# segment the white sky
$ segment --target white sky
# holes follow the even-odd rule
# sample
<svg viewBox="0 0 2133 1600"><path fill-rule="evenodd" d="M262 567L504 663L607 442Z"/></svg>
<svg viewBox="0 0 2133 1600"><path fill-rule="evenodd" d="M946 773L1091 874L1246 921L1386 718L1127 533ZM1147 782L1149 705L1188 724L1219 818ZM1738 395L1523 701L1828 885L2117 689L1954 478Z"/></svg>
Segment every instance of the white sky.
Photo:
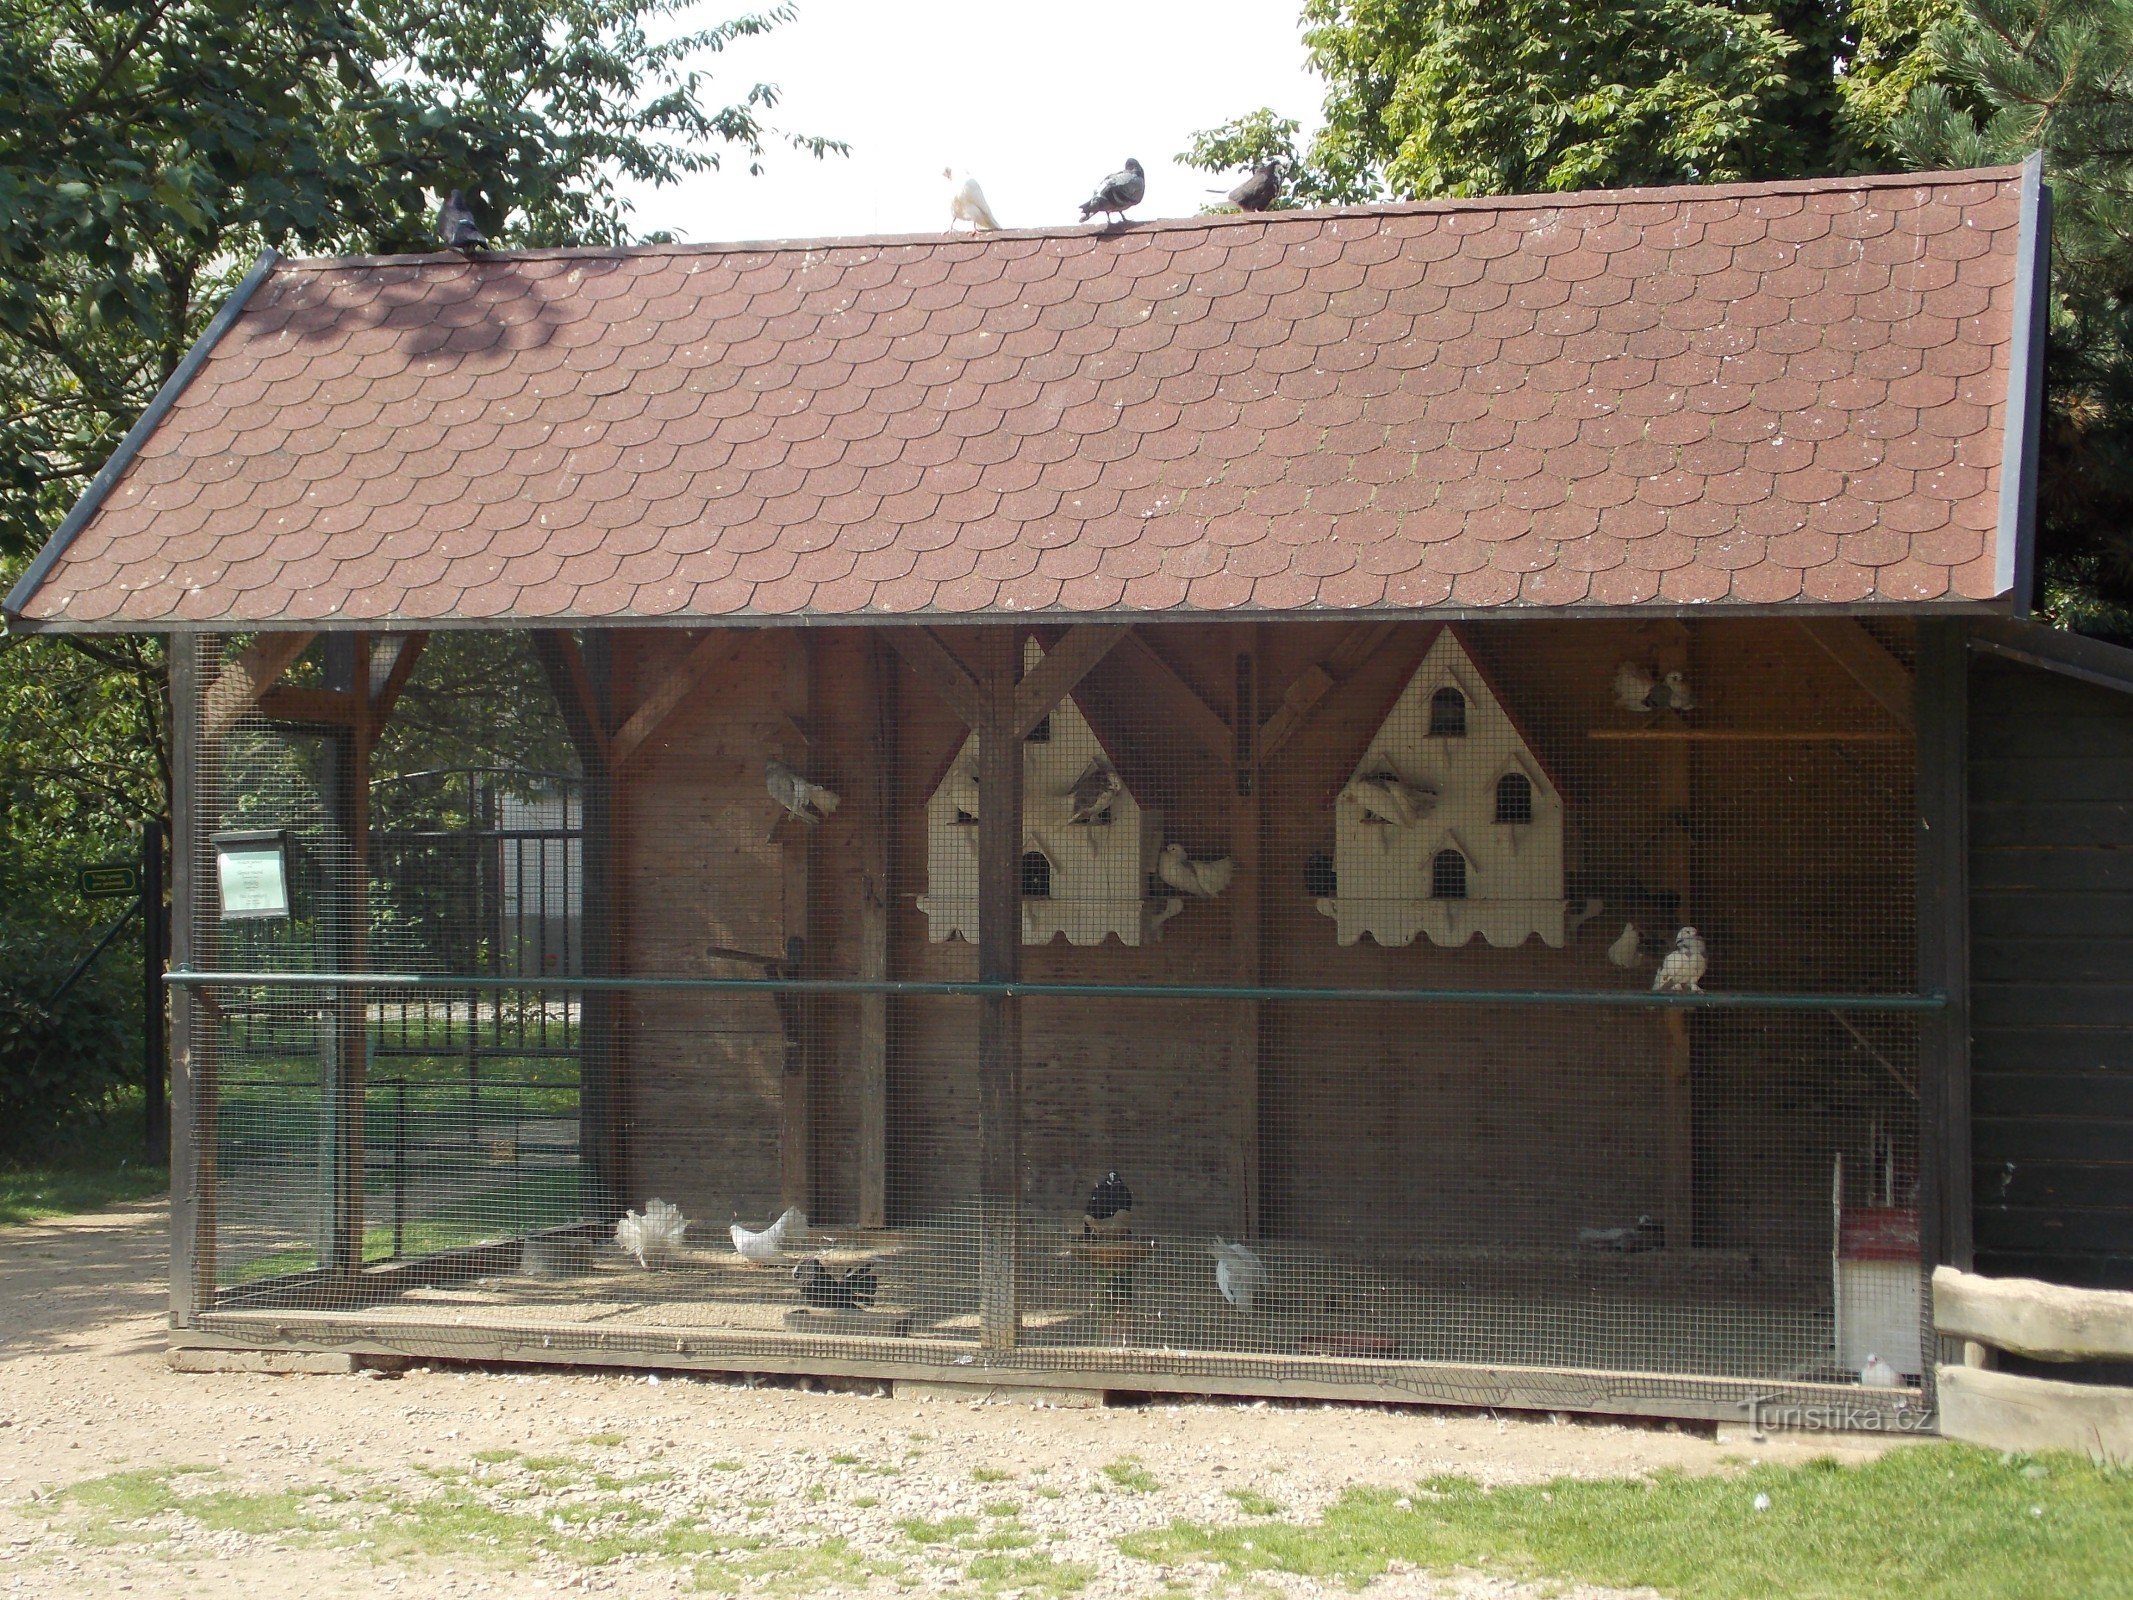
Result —
<svg viewBox="0 0 2133 1600"><path fill-rule="evenodd" d="M1076 222L1079 202L1129 155L1142 161L1149 190L1135 217L1191 215L1211 198L1203 192L1218 180L1174 163L1193 133L1265 105L1314 127L1321 85L1306 69L1296 22L1301 0L1082 0L1068 4L1007 0L800 0L797 20L709 59L717 104L759 80L784 91L774 119L783 127L847 140L853 154L820 162L782 146L766 150L764 175L750 178L742 160L667 189L632 189L638 231L666 228L696 242L934 231L948 222L943 166L966 168L978 178L1004 227ZM747 0L709 0L703 17L730 15Z"/></svg>

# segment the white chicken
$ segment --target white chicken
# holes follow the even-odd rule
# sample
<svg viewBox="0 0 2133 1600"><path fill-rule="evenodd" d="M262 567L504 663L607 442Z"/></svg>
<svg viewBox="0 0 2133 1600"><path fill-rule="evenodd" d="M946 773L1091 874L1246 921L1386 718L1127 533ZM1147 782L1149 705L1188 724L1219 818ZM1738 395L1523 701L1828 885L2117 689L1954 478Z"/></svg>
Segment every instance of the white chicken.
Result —
<svg viewBox="0 0 2133 1600"><path fill-rule="evenodd" d="M805 1214L797 1207L790 1207L766 1228L759 1231L750 1230L736 1220L730 1225L729 1232L736 1253L750 1263L764 1265L774 1263L780 1259L787 1239L796 1233L805 1232L807 1225Z"/></svg>
<svg viewBox="0 0 2133 1600"><path fill-rule="evenodd" d="M1227 857L1199 860L1189 857L1183 845L1172 842L1162 847L1158 860L1158 874L1164 883L1186 894L1202 898L1219 896L1230 884L1235 874L1235 861Z"/></svg>
<svg viewBox="0 0 2133 1600"><path fill-rule="evenodd" d="M1652 992L1702 993L1701 980L1707 969L1707 956L1704 942L1694 927L1683 927L1678 931L1674 947L1662 961L1652 984Z"/></svg>
<svg viewBox="0 0 2133 1600"><path fill-rule="evenodd" d="M678 1207L656 1197L648 1201L642 1214L632 1209L616 1222L614 1235L617 1246L636 1259L640 1268L648 1269L666 1264L678 1258L684 1246L684 1236L689 1223Z"/></svg>
<svg viewBox="0 0 2133 1600"><path fill-rule="evenodd" d="M1213 1244L1207 1247L1216 1262L1216 1285L1224 1300L1240 1314L1251 1315L1255 1295L1265 1287L1267 1280L1265 1268L1256 1254L1246 1244L1227 1242L1218 1235Z"/></svg>

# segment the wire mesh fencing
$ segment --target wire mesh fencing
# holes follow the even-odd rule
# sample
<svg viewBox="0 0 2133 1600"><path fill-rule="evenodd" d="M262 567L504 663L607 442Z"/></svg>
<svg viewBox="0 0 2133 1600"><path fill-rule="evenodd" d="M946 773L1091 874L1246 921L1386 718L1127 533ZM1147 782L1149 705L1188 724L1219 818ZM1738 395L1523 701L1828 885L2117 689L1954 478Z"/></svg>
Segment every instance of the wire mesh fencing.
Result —
<svg viewBox="0 0 2133 1600"><path fill-rule="evenodd" d="M199 1217L212 1317L352 1317L443 1353L504 1341L671 1356L955 1365L1277 1378L1487 1397L1505 1372L1577 1374L1653 1403L1819 1384L1922 1402L1920 1031L1939 1001L1916 982L1914 749L1904 724L1797 624L1532 622L1469 625L1293 623L1144 627L1097 642L1026 629L1011 644L1022 682L1067 681L1023 730L1019 796L986 792L966 694L975 630L634 630L573 640L479 633L311 647L280 696L222 713L213 686L255 641L214 640L202 678L191 976L199 1091L189 1125L211 1198ZM1010 975L980 973L977 942L988 905L1015 919ZM282 911L251 914L245 851L277 858ZM397 669L390 714L299 722L366 694ZM1910 640L1891 626L1849 641L1904 665Z"/></svg>

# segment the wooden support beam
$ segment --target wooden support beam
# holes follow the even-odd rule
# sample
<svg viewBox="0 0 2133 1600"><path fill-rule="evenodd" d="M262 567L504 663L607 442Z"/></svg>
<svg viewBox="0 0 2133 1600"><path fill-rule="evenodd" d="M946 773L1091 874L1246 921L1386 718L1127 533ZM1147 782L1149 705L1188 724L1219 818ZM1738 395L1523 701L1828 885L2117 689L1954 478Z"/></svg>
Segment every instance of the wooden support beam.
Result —
<svg viewBox="0 0 2133 1600"><path fill-rule="evenodd" d="M1911 672L1856 619L1848 618L1802 619L1797 626L1840 667L1904 730L1913 729L1914 682Z"/></svg>
<svg viewBox="0 0 2133 1600"><path fill-rule="evenodd" d="M1323 698L1352 676L1392 635L1397 625L1389 622L1359 623L1349 630L1326 656L1297 677L1285 691L1282 703L1260 728L1257 743L1261 763L1271 760L1303 727Z"/></svg>
<svg viewBox="0 0 2133 1600"><path fill-rule="evenodd" d="M1917 625L1915 792L1918 818L1915 851L1916 979L1920 988L1945 993L1948 1004L1920 1020L1918 1070L1921 1159L1921 1243L1926 1265L1973 1266L1969 933L1968 658L1960 620L1922 619Z"/></svg>
<svg viewBox="0 0 2133 1600"><path fill-rule="evenodd" d="M648 739L685 700L700 689L739 654L749 634L745 629L716 629L705 632L679 661L675 662L644 697L611 740L610 761L616 772L626 768Z"/></svg>
<svg viewBox="0 0 2133 1600"><path fill-rule="evenodd" d="M1083 624L1073 627L1046 652L1042 660L1018 686L1016 694L1014 735L1018 740L1031 732L1131 630L1124 624Z"/></svg>
<svg viewBox="0 0 2133 1600"><path fill-rule="evenodd" d="M612 769L610 741L600 696L596 692L584 653L575 637L567 630L543 629L532 632L533 647L558 703L558 707L588 778L597 770L604 778Z"/></svg>
<svg viewBox="0 0 2133 1600"><path fill-rule="evenodd" d="M190 1328L215 1305L218 1120L216 1028L203 992L182 984L170 992L169 1075L171 1101L170 1206L171 1317L175 1327ZM215 965L214 926L204 908L212 871L206 859L211 820L201 805L219 775L219 742L204 740L204 642L198 634L176 633L168 643L171 707L172 851L169 961L175 970Z"/></svg>
<svg viewBox="0 0 2133 1600"><path fill-rule="evenodd" d="M869 634L865 649L865 706L871 721L871 762L862 792L852 798L862 809L864 831L859 856L859 944L857 977L882 981L890 976L890 843L895 823L895 779L897 772L897 675L879 631ZM857 1213L860 1228L886 1227L888 1115L889 996L870 992L859 997L854 1092L858 1142Z"/></svg>
<svg viewBox="0 0 2133 1600"><path fill-rule="evenodd" d="M1595 728L1587 730L1588 739L1605 742L1643 742L1661 744L1750 743L1800 743L1815 744L1894 743L1903 741L1907 735L1895 729L1836 730L1764 728Z"/></svg>
<svg viewBox="0 0 2133 1600"><path fill-rule="evenodd" d="M1691 1017L1684 1011L1667 1011L1658 1019L1665 1047L1661 1055L1662 1220L1670 1247L1684 1251L1694 1247L1695 1138L1694 1047ZM1693 812L1698 771L1696 749L1682 744L1661 744L1651 755L1656 777L1655 810L1665 826L1658 864L1660 886L1677 894L1686 921L1692 921L1696 873L1691 830L1685 825ZM1659 672L1682 671L1695 680L1691 630L1679 624L1658 624L1653 630ZM1670 941L1673 929L1665 929L1661 936Z"/></svg>
<svg viewBox="0 0 2133 1600"><path fill-rule="evenodd" d="M316 636L314 632L275 632L259 634L237 657L223 668L205 692L201 737L210 744L221 740L241 717L253 709L263 695L298 660Z"/></svg>
<svg viewBox="0 0 2133 1600"><path fill-rule="evenodd" d="M970 729L978 728L983 716L978 680L930 628L900 626L883 629L883 636Z"/></svg>
<svg viewBox="0 0 2133 1600"><path fill-rule="evenodd" d="M2026 1278L1987 1278L1944 1265L1937 1267L1932 1276L1935 1327L1942 1336L1967 1339L2035 1359L2059 1362L2094 1361L2133 1361L2133 1292L2074 1288Z"/></svg>
<svg viewBox="0 0 2133 1600"><path fill-rule="evenodd" d="M780 992L773 995L784 1038L780 1066L779 1161L781 1204L814 1213L812 1144L814 1092L811 1039L812 1008L806 996ZM813 856L821 830L786 819L780 823L782 929L788 958L780 974L801 977L815 950ZM780 704L791 721L804 729L813 712L816 639L808 630L790 630L785 634ZM800 760L798 752L788 748L784 753L788 761Z"/></svg>
<svg viewBox="0 0 2133 1600"><path fill-rule="evenodd" d="M1263 961L1265 822L1258 744L1257 677L1263 630L1258 624L1245 624L1242 649L1235 655L1231 725L1234 731L1235 774L1230 845L1236 871L1228 894L1233 981L1256 987L1266 982ZM1238 1238L1256 1240L1261 1232L1263 1008L1257 1000L1232 1001L1232 1102L1230 1124L1235 1167L1233 1224Z"/></svg>
<svg viewBox="0 0 2133 1600"><path fill-rule="evenodd" d="M979 680L978 779L982 802L978 827L978 978L986 982L1013 982L1020 977L1021 937L1020 871L1024 774L1023 742L1014 732L1020 657L1017 628L997 625L981 631L982 675ZM979 1332L983 1349L1011 1349L1019 1340L1021 1064L1022 1052L1020 1001L1012 996L990 995L978 1000L979 1202Z"/></svg>
<svg viewBox="0 0 2133 1600"><path fill-rule="evenodd" d="M369 1030L365 990L355 983L334 987L320 1037L322 1201L318 1253L320 1270L331 1280L348 1281L361 1271L365 1225L365 1135ZM330 820L332 844L326 858L329 914L320 919L320 937L330 971L362 972L367 953L370 864L370 746L360 718L332 729L325 739L321 789ZM364 634L334 633L325 637L325 691L362 707L368 695L371 641Z"/></svg>
<svg viewBox="0 0 2133 1600"><path fill-rule="evenodd" d="M1143 636L1129 630L1121 642L1135 667L1154 688L1176 724L1218 768L1233 764L1235 737L1227 721L1203 700L1184 677Z"/></svg>
<svg viewBox="0 0 2133 1600"><path fill-rule="evenodd" d="M374 651L369 692L369 728L372 739L390 719L399 698L426 648L429 636L426 632L390 636L385 651Z"/></svg>
<svg viewBox="0 0 2133 1600"><path fill-rule="evenodd" d="M359 728L369 722L369 707L361 695L353 691L310 686L280 684L265 690L258 698L257 709L262 718L281 723Z"/></svg>

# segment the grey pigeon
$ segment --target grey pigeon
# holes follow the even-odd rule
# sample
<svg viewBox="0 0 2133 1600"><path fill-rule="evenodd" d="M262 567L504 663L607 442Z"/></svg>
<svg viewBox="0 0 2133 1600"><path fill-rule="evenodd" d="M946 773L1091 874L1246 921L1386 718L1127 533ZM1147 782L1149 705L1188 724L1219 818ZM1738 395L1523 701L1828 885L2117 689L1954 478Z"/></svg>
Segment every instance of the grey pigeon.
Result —
<svg viewBox="0 0 2133 1600"><path fill-rule="evenodd" d="M437 231L442 242L448 249L463 250L485 246L488 242L461 190L454 188L440 206L437 218Z"/></svg>
<svg viewBox="0 0 2133 1600"><path fill-rule="evenodd" d="M1107 177L1092 196L1080 205L1081 220L1086 221L1099 212L1121 219L1125 212L1140 203L1145 194L1145 171L1137 160L1129 157L1125 160L1123 168Z"/></svg>
<svg viewBox="0 0 2133 1600"><path fill-rule="evenodd" d="M1092 822L1107 809L1112 797L1121 791L1122 786L1117 774L1101 761L1093 760L1066 794L1070 804L1069 823Z"/></svg>
<svg viewBox="0 0 2133 1600"><path fill-rule="evenodd" d="M1227 194L1228 201L1244 212L1261 212L1270 209L1281 196L1281 178L1278 166L1271 163L1253 169L1249 175Z"/></svg>

